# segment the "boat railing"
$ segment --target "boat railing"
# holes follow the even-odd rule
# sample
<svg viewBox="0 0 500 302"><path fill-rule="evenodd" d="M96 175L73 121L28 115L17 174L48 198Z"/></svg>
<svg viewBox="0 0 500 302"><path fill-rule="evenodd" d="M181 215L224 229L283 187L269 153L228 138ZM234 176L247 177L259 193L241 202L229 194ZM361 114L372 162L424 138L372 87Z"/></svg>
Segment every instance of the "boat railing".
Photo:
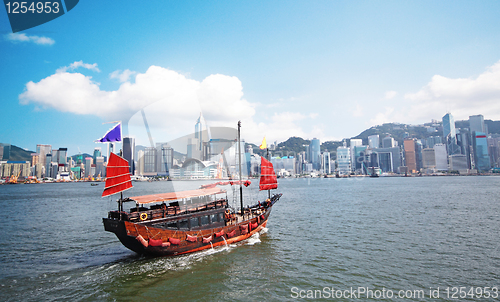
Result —
<svg viewBox="0 0 500 302"><path fill-rule="evenodd" d="M173 205L166 206L165 204L154 205L149 208L143 206L131 208L129 212L122 211L120 216L120 211L110 211L107 218L119 220L119 219L126 220L133 222L147 221L164 218L193 213L220 208L227 207L227 199L219 199L206 204L198 205L190 205L186 207L183 206Z"/></svg>

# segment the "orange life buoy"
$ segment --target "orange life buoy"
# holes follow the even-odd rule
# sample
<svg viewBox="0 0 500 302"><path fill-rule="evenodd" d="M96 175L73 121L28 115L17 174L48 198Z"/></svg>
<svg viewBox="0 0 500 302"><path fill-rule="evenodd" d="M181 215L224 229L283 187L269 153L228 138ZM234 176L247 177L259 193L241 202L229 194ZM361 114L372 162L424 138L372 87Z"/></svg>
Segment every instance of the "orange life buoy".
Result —
<svg viewBox="0 0 500 302"><path fill-rule="evenodd" d="M142 221L147 220L148 216L148 214L146 213L141 213L140 216L140 220Z"/></svg>

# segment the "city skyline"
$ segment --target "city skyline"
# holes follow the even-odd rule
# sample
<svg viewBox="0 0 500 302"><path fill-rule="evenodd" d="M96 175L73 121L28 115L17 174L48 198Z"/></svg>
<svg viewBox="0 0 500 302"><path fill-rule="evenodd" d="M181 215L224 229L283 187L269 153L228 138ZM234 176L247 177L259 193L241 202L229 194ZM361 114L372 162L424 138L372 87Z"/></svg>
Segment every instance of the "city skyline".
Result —
<svg viewBox="0 0 500 302"><path fill-rule="evenodd" d="M474 3L456 1L405 3L394 1L376 3L365 1L355 3L307 1L291 3L278 1L262 3L229 2L209 3L199 1L187 3L141 3L80 3L66 15L45 24L13 35L4 10L0 8L1 96L2 113L0 141L30 149L38 143L90 152L96 144L92 142L110 128L105 122L120 120L125 123L141 122L141 109L145 112L152 128L167 120L173 128L172 135L176 135L203 112L209 126L233 126L242 119L244 138L257 145L264 135L274 142L293 136L329 141L352 137L371 126L388 122L418 124L441 117L444 112L452 112L457 120L466 119L469 115L486 114L485 119L500 120L500 91L497 84L500 79L499 35L500 21L496 16L500 3L493 1Z"/></svg>

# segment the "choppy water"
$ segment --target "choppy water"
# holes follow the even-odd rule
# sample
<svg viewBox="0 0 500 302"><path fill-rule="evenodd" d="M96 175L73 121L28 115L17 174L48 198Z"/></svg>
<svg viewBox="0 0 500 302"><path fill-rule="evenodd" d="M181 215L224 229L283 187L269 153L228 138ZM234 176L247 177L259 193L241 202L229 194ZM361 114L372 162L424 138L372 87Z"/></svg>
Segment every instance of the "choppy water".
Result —
<svg viewBox="0 0 500 302"><path fill-rule="evenodd" d="M281 301L311 294L316 290L316 298L328 298L323 289L346 290L361 287L373 290L391 290L395 295L401 290L424 290L424 300L430 300L428 290L440 287L440 299L447 300L445 288L449 287L451 302L452 287L480 288L500 286L500 212L499 191L500 177L427 177L421 178L337 179L280 179L280 192L285 194L274 207L266 230L260 235L238 244L175 258L143 258L123 247L112 233L104 232L101 220L117 204L109 199L101 199L102 185L92 187L87 183L76 183L0 186L0 205L2 212L0 223L0 301L146 300L151 301L185 300L200 301ZM129 196L166 191L172 182L136 183ZM173 182L177 189L185 189L202 184L193 182ZM245 197L264 199L256 190L256 184L252 184ZM463 300L477 300L477 297L466 296Z"/></svg>

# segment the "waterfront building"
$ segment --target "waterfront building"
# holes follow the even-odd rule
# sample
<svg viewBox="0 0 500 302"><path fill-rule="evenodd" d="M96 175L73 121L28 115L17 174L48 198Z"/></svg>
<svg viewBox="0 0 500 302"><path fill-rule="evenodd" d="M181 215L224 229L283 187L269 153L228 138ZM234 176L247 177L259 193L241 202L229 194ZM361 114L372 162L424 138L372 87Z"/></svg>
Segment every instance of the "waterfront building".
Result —
<svg viewBox="0 0 500 302"><path fill-rule="evenodd" d="M449 156L449 170L459 171L461 173L467 173L469 170L467 159L467 156L462 154L457 154Z"/></svg>
<svg viewBox="0 0 500 302"><path fill-rule="evenodd" d="M48 165L47 164L46 155L50 153L51 153L52 147L51 145L46 145L38 144L36 147L36 153L38 153L40 157L39 158L39 162L44 166Z"/></svg>
<svg viewBox="0 0 500 302"><path fill-rule="evenodd" d="M436 168L436 163L435 152L434 148L426 148L422 150L422 167L425 169L431 169L431 170Z"/></svg>
<svg viewBox="0 0 500 302"><path fill-rule="evenodd" d="M380 146L380 144L379 135L370 135L372 136L368 136L368 142L369 148L374 149L379 148Z"/></svg>
<svg viewBox="0 0 500 302"><path fill-rule="evenodd" d="M363 173L363 162L367 161L366 156L366 151L368 147L368 146L359 145L355 145L350 147L350 154L351 168L353 172Z"/></svg>
<svg viewBox="0 0 500 302"><path fill-rule="evenodd" d="M416 147L417 149L416 143L414 139L405 139L404 142L405 159L406 163L406 167L408 168L408 172L413 173L417 172L417 160Z"/></svg>
<svg viewBox="0 0 500 302"><path fill-rule="evenodd" d="M93 175L95 174L91 173L91 167L93 163L93 158L91 157L86 157L85 160L85 174L84 174L86 178L90 176L91 177L95 176Z"/></svg>
<svg viewBox="0 0 500 302"><path fill-rule="evenodd" d="M441 171L447 171L448 169L448 157L446 147L444 144L437 144L435 145L434 146L435 156L436 166L436 170Z"/></svg>
<svg viewBox="0 0 500 302"><path fill-rule="evenodd" d="M487 138L488 144L488 151L490 158L491 165L495 167L499 167L500 151L500 136L497 135L496 137L489 137Z"/></svg>
<svg viewBox="0 0 500 302"><path fill-rule="evenodd" d="M98 157L102 156L101 148L100 147L96 147L94 150L93 155L93 163L96 163L97 156Z"/></svg>
<svg viewBox="0 0 500 302"><path fill-rule="evenodd" d="M131 137L124 137L123 140L122 150L123 152L123 158L127 160L129 164L129 170L130 174L134 175L135 171L135 162L134 164L135 158L135 138Z"/></svg>
<svg viewBox="0 0 500 302"><path fill-rule="evenodd" d="M155 175L157 171L156 169L157 165L156 166L157 154L157 149L152 147L146 147L144 150L144 174L147 175Z"/></svg>
<svg viewBox="0 0 500 302"><path fill-rule="evenodd" d="M13 176L20 177L29 177L31 173L31 166L29 161L3 161L0 165L0 178L3 177L9 177Z"/></svg>
<svg viewBox="0 0 500 302"><path fill-rule="evenodd" d="M373 149L371 153L376 154L375 158L372 154L371 159L377 160L373 164L374 167L380 168L382 172L386 172L399 173L399 167L402 165L401 160L401 153L400 148L396 146L397 147L385 148L381 148Z"/></svg>
<svg viewBox="0 0 500 302"><path fill-rule="evenodd" d="M474 116L469 116L469 129L471 133L475 132L479 132L486 133L485 124L483 115L472 115Z"/></svg>
<svg viewBox="0 0 500 302"><path fill-rule="evenodd" d="M321 154L321 169L324 174L331 174L331 167L330 152L326 152L326 151Z"/></svg>
<svg viewBox="0 0 500 302"><path fill-rule="evenodd" d="M53 177L52 172L52 153L47 153L45 156L45 162L46 160L45 168L45 172L43 176L46 177L50 177L55 178L55 174Z"/></svg>
<svg viewBox="0 0 500 302"><path fill-rule="evenodd" d="M96 176L97 177L102 177L100 178L106 177L106 173L104 161L104 157L100 156L96 158L96 162L95 167L96 165L96 172L95 170Z"/></svg>
<svg viewBox="0 0 500 302"><path fill-rule="evenodd" d="M310 162L312 163L313 167L313 169L319 171L321 167L320 140L316 138L311 139L311 144L309 149L310 151L311 158Z"/></svg>
<svg viewBox="0 0 500 302"><path fill-rule="evenodd" d="M346 175L350 174L351 169L350 152L349 148L347 147L338 147L337 150L337 160L336 158L337 166L337 170L340 176L341 175Z"/></svg>
<svg viewBox="0 0 500 302"><path fill-rule="evenodd" d="M471 163L471 151L470 132L467 130L462 128L457 130L457 144L459 145L461 154L465 155L467 162L468 169L472 168Z"/></svg>
<svg viewBox="0 0 500 302"><path fill-rule="evenodd" d="M138 157L137 164L137 174L142 176L143 174L144 176L144 152L143 150L139 150L137 153L137 159Z"/></svg>
<svg viewBox="0 0 500 302"><path fill-rule="evenodd" d="M473 132L472 136L473 150L474 155L475 167L478 171L482 172L489 171L491 167L490 159L488 153L488 145L487 141L486 134L482 132Z"/></svg>
<svg viewBox="0 0 500 302"><path fill-rule="evenodd" d="M455 122L453 116L450 114L452 113L448 113L444 116L443 117L442 121L443 127L443 134L447 149L448 155L460 154L460 147L457 145L456 136Z"/></svg>
<svg viewBox="0 0 500 302"><path fill-rule="evenodd" d="M174 149L168 144L160 144L158 145L157 146L157 158L156 162L157 164L156 171L161 175L168 176L169 172L173 165L174 153Z"/></svg>

